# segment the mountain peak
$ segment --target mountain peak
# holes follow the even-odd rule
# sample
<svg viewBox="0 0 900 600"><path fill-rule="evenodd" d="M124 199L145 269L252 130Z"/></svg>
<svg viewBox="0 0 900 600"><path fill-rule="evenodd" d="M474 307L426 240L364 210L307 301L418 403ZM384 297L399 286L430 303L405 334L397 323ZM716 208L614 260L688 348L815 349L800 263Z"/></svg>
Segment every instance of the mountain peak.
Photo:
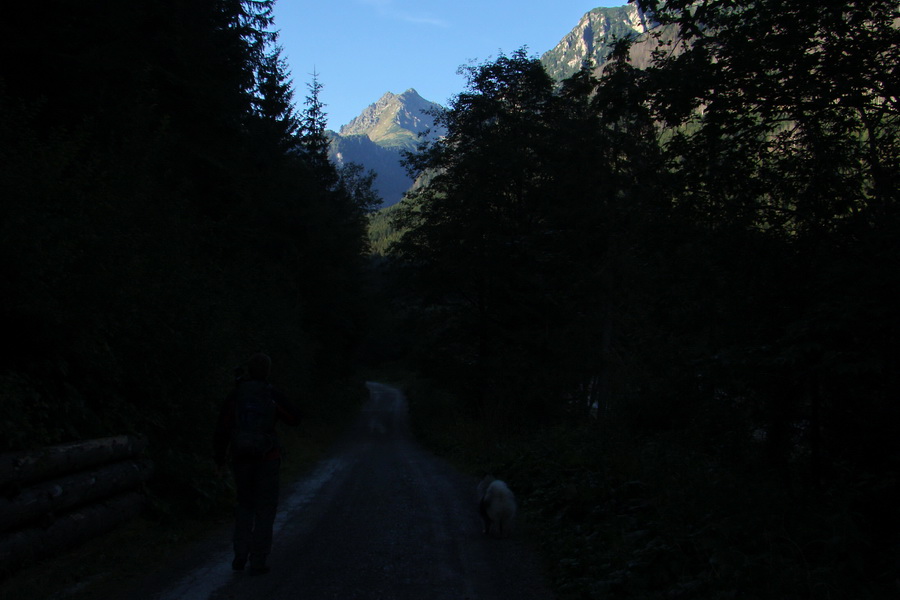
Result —
<svg viewBox="0 0 900 600"><path fill-rule="evenodd" d="M417 143L419 134L433 127L433 118L425 112L441 108L440 106L421 97L415 89L411 88L398 95L388 91L376 102L365 109L362 113L340 129L340 136L365 135L381 146L393 146L411 148Z"/></svg>
<svg viewBox="0 0 900 600"><path fill-rule="evenodd" d="M422 98L415 89L411 88L399 95L389 91L331 137L330 159L339 165L355 163L379 174L373 185L383 201L383 207L397 203L414 182L402 164L402 151L415 151L422 140L420 133L430 131L428 139L432 139L444 133L443 129L435 125L431 112L443 109L440 105Z"/></svg>
<svg viewBox="0 0 900 600"><path fill-rule="evenodd" d="M597 66L603 65L611 50L612 43L615 39L639 37L656 24L649 22L647 17L634 3L619 7L602 7L593 9L584 15L577 26L558 43L556 47L544 54L541 59L548 73L557 80L565 79L578 71L586 59L592 59Z"/></svg>

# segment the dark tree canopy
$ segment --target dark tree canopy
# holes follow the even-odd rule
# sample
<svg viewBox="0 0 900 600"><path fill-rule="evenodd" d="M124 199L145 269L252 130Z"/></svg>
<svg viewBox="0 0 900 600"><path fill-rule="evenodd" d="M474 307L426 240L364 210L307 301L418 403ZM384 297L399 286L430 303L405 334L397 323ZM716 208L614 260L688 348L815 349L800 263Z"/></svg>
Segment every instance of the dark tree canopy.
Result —
<svg viewBox="0 0 900 600"><path fill-rule="evenodd" d="M405 232L390 250L409 289L404 305L419 339L414 352L419 368L458 394L463 412L491 428L543 428L596 414L602 440L616 434L681 441L725 468L757 473L759 488L795 495L782 506L829 499L828 511L859 511L852 520L867 542L847 542L871 560L856 573L874 597L888 586L896 545L896 515L886 498L898 500L898 350L898 205L900 146L897 95L900 12L895 1L670 0L637 2L667 27L662 44L677 31L678 47L663 45L649 68L640 71L628 63L630 41L620 41L600 71L589 65L557 86L524 50L466 69L470 83L441 118L449 133L407 160L424 182L394 214L395 231ZM838 564L839 541L817 548L820 564ZM825 585L836 591L854 579L835 573Z"/></svg>
<svg viewBox="0 0 900 600"><path fill-rule="evenodd" d="M317 394L352 370L365 307L360 291L366 238L365 218L371 204L371 181L359 176L342 186L322 180L322 165L303 153L303 120L295 111L292 85L272 27L272 0L164 0L148 2L49 2L34 21L34 7L20 3L5 8L0 43L5 65L0 76L0 286L0 324L6 333L0 369L0 396L4 409L0 451L112 434L135 433L148 437L157 468L155 493L198 510L213 501L211 477L199 465L206 465L215 411L231 380L231 370L254 351L264 350L274 358L276 375L287 389ZM331 410L321 402L310 413Z"/></svg>

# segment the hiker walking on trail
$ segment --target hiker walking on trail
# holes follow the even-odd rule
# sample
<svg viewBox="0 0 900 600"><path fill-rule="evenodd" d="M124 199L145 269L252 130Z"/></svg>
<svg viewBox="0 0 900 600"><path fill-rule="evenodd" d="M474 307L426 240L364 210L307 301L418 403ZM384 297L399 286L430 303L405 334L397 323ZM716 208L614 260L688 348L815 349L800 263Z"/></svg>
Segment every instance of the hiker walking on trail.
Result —
<svg viewBox="0 0 900 600"><path fill-rule="evenodd" d="M296 407L278 390L268 382L271 360L266 354L258 353L249 358L246 377L239 377L221 408L214 438L215 460L220 469L224 468L230 455L237 496L235 516L233 570L243 571L249 559L251 576L268 573L267 558L271 550L273 529L279 493L279 470L283 451L276 436L275 425L278 420L292 426L298 424L300 416Z"/></svg>

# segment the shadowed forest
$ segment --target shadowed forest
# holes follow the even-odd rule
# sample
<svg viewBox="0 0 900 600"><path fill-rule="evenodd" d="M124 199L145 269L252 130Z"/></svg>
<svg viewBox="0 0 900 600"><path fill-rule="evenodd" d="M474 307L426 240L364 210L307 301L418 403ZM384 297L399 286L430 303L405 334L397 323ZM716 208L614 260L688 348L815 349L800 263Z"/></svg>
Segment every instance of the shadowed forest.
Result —
<svg viewBox="0 0 900 600"><path fill-rule="evenodd" d="M353 410L352 388L363 367L397 374L409 395L413 424L423 442L473 471L490 471L508 481L521 500L525 534L539 544L559 598L894 598L900 591L900 395L898 355L900 132L900 17L896 1L636 0L661 23L654 63L644 70L629 64L630 41L621 40L601 71L590 66L558 85L524 49L466 69L469 84L437 118L449 133L405 159L421 184L376 224L382 238L369 256L368 213L377 204L370 175L328 163L321 87L314 79L298 102L278 50L269 0L169 0L150 2L51 2L36 33L28 7L16 6L5 19L0 97L1 320L6 335L0 372L0 452L126 432L147 437L157 473L148 485L156 516L199 514L223 503L209 457L214 414L236 366L254 350L272 354L277 383L300 393L310 418L328 420Z"/></svg>
<svg viewBox="0 0 900 600"><path fill-rule="evenodd" d="M2 323L4 338L0 384L3 412L0 452L126 432L148 438L157 473L152 486L162 507L177 506L202 514L216 503L217 486L209 460L215 416L237 369L251 353L263 350L275 357L274 376L279 385L303 396L311 417L342 409L315 399L346 380L363 327L365 309L360 289L367 245L366 216L373 199L367 178L354 168L337 171L328 161L319 83L310 81L305 98L296 100L272 31L271 1L55 2L42 6L38 29L26 25L34 21L33 8L16 6L3 18L3 69L0 81L0 140Z"/></svg>

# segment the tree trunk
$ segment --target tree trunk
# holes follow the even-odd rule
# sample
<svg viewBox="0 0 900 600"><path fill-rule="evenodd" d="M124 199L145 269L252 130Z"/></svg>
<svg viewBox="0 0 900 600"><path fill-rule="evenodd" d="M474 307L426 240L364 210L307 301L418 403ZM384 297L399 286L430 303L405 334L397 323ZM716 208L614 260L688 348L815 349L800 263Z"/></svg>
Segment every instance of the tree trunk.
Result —
<svg viewBox="0 0 900 600"><path fill-rule="evenodd" d="M146 440L140 439L125 435L59 445L32 451L25 451L0 455L0 490L7 490L18 485L52 478L62 474L85 470L96 465L118 461L131 457L142 451L147 445Z"/></svg>
<svg viewBox="0 0 900 600"><path fill-rule="evenodd" d="M23 565L58 553L90 538L108 532L121 523L140 514L144 501L143 495L133 492L111 498L101 503L94 504L62 516L47 528L31 528L0 537L0 571L7 572Z"/></svg>
<svg viewBox="0 0 900 600"><path fill-rule="evenodd" d="M23 526L51 512L64 511L129 489L133 489L148 479L152 471L152 465L148 460L134 461L130 460L109 465L89 471L74 474L28 487L12 497L0 497L0 532Z"/></svg>

